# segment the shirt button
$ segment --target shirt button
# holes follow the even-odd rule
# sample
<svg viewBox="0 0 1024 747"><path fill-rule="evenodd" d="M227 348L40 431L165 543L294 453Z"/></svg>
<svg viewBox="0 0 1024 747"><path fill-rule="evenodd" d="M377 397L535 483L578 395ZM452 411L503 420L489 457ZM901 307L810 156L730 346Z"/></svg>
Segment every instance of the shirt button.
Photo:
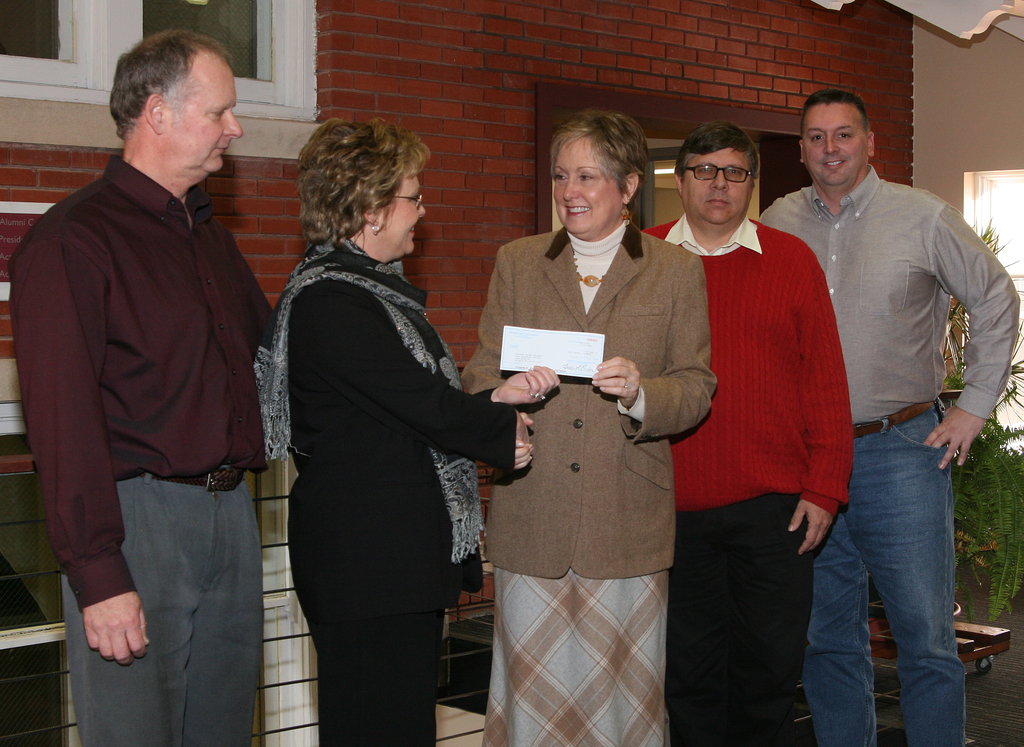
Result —
<svg viewBox="0 0 1024 747"><path fill-rule="evenodd" d="M237 420L238 423L242 423L243 422L243 418L242 417L238 417Z"/></svg>
<svg viewBox="0 0 1024 747"><path fill-rule="evenodd" d="M834 290L835 289L831 288L829 290L830 295L834 295Z"/></svg>
<svg viewBox="0 0 1024 747"><path fill-rule="evenodd" d="M206 280L207 284L212 284L212 280L211 278L207 278Z"/></svg>
<svg viewBox="0 0 1024 747"><path fill-rule="evenodd" d="M832 255L831 259L834 263L836 260L836 255Z"/></svg>
<svg viewBox="0 0 1024 747"><path fill-rule="evenodd" d="M571 471L575 473L579 472L581 468L579 464L577 463L572 463L570 466Z"/></svg>
<svg viewBox="0 0 1024 747"><path fill-rule="evenodd" d="M232 369L232 375L237 375L237 371L236 369Z"/></svg>
<svg viewBox="0 0 1024 747"><path fill-rule="evenodd" d="M218 326L220 330L224 330L225 328L226 327L222 324L219 324Z"/></svg>
<svg viewBox="0 0 1024 747"><path fill-rule="evenodd" d="M577 419L573 421L573 424L574 428L579 429L583 427L583 422L581 419Z"/></svg>

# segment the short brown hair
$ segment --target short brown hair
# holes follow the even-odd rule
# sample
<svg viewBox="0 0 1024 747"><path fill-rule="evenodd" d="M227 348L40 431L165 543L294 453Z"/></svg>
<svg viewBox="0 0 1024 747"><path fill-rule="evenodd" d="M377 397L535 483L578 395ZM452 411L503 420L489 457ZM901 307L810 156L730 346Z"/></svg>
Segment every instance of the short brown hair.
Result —
<svg viewBox="0 0 1024 747"><path fill-rule="evenodd" d="M117 136L122 139L130 134L148 99L154 92L170 100L182 100L187 92L178 88L188 78L195 57L201 52L207 52L230 64L230 57L225 47L214 38L200 33L179 29L170 29L147 36L118 58L110 99L110 110L117 127Z"/></svg>
<svg viewBox="0 0 1024 747"><path fill-rule="evenodd" d="M801 116L801 136L803 135L808 111L815 106L833 104L848 104L854 106L858 112L865 132L871 131L865 103L859 95L847 90L830 88L820 90L812 94L806 99Z"/></svg>
<svg viewBox="0 0 1024 747"><path fill-rule="evenodd" d="M404 178L420 174L429 158L429 150L415 134L399 126L375 120L368 123L355 123L331 118L315 132L299 153L297 189L301 199L300 220L305 239L316 244L329 242L336 246L359 232L365 223L364 213L385 210L393 201Z"/></svg>
<svg viewBox="0 0 1024 747"><path fill-rule="evenodd" d="M759 157L757 148L749 136L735 124L722 120L718 120L701 124L690 132L680 148L674 172L681 177L693 156L704 155L726 149L733 149L745 155L747 159L752 178L757 179L759 175Z"/></svg>
<svg viewBox="0 0 1024 747"><path fill-rule="evenodd" d="M576 112L558 126L554 132L551 148L551 167L553 179L556 160L562 148L578 140L587 140L605 176L614 179L622 194L626 193L628 176L635 173L638 177L638 185L629 204L630 210L642 187L648 160L648 147L646 137L641 127L634 119L618 112L587 109Z"/></svg>

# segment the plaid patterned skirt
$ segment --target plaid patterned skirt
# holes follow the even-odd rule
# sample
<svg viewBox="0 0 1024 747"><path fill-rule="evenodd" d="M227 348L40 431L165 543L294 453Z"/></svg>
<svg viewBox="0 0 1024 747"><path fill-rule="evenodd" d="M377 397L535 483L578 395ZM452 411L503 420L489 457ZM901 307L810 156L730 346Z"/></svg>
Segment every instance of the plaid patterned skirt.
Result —
<svg viewBox="0 0 1024 747"><path fill-rule="evenodd" d="M491 678L483 747L663 747L665 727L664 684L668 571L627 579L593 580L570 573L559 579L536 578L495 569L496 620Z"/></svg>

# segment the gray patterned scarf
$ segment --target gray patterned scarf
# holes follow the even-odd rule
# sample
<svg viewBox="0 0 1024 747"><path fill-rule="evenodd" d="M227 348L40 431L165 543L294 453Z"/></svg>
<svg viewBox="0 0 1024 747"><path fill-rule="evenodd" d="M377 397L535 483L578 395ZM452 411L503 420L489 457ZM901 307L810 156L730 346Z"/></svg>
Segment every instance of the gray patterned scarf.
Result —
<svg viewBox="0 0 1024 747"><path fill-rule="evenodd" d="M309 247L304 258L292 273L275 309L266 333L257 352L255 370L265 435L267 459L287 459L291 440L288 364L288 333L290 312L294 299L303 288L322 279L346 282L371 292L387 311L403 343L416 360L433 375L440 370L453 388L462 389L457 367L447 346L426 319L425 309L426 293L407 283L399 261L383 264L372 259L349 240L339 250L329 243ZM474 462L459 455L444 453L430 448L433 462L453 526L452 563L459 563L477 549L483 524L478 489L477 469Z"/></svg>

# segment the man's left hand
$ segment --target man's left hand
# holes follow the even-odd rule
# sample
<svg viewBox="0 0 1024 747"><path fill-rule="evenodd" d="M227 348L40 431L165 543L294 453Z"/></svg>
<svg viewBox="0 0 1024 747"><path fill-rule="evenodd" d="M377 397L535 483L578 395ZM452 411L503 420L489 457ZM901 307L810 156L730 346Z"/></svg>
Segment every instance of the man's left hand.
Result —
<svg viewBox="0 0 1024 747"><path fill-rule="evenodd" d="M946 412L944 419L928 436L924 441L925 445L938 448L947 446L946 452L937 468L943 469L950 464L958 451L957 465L964 466L968 452L974 440L982 430L985 420L954 406Z"/></svg>
<svg viewBox="0 0 1024 747"><path fill-rule="evenodd" d="M798 551L800 555L810 551L819 545L824 538L834 518L828 511L805 499L800 499L790 522L788 531L793 532L799 528L806 517L808 526L805 538Z"/></svg>

